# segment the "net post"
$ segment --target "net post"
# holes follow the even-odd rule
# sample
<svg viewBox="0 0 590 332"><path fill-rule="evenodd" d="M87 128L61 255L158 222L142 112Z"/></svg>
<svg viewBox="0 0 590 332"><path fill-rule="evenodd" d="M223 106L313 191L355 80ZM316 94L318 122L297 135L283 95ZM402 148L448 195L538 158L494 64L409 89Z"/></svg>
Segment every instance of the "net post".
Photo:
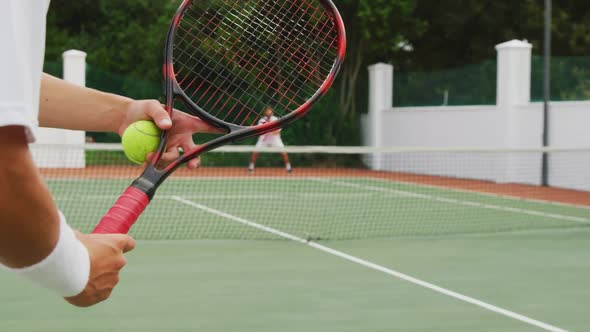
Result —
<svg viewBox="0 0 590 332"><path fill-rule="evenodd" d="M544 47L544 90L543 113L543 147L548 147L550 144L549 129L550 113L549 115L550 106L551 72L551 38L552 16L552 0L545 0ZM544 152L542 159L542 186L549 186L549 157L548 152Z"/></svg>

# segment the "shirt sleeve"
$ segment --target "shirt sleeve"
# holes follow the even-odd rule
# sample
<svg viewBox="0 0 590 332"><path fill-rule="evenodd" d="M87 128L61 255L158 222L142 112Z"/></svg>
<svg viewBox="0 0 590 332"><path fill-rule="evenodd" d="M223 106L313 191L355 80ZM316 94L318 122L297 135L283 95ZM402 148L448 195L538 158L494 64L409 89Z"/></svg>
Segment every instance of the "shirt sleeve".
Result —
<svg viewBox="0 0 590 332"><path fill-rule="evenodd" d="M38 113L40 86L44 51L46 6L42 5L40 1L28 0L9 0L3 4L5 12L0 23L0 45L3 45L3 49L0 53L0 101L0 127L7 126L24 126L30 142L34 140L34 133L38 125Z"/></svg>

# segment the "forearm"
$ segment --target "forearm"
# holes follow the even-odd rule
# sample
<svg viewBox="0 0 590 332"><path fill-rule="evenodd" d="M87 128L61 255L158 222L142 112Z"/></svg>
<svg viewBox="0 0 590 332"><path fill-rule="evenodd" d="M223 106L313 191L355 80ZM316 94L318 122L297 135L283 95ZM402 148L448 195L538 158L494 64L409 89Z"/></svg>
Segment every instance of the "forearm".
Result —
<svg viewBox="0 0 590 332"><path fill-rule="evenodd" d="M125 111L132 99L87 88L78 86L47 74L43 74L41 85L39 124L43 127L102 132L118 132L125 115Z"/></svg>
<svg viewBox="0 0 590 332"><path fill-rule="evenodd" d="M51 253L59 237L59 217L56 207L48 190L37 171L30 155L22 127L0 127L0 175L0 235L0 263L12 268L19 268L29 266L40 261Z"/></svg>

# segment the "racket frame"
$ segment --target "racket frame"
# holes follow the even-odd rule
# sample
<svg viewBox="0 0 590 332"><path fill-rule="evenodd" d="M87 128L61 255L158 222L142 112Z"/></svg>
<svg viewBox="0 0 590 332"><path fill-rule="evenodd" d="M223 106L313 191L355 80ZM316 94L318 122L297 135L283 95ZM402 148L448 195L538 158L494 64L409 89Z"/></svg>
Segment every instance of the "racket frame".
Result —
<svg viewBox="0 0 590 332"><path fill-rule="evenodd" d="M240 126L215 118L192 101L178 84L174 71L174 57L173 52L176 33L184 15L194 0L184 0L172 19L166 40L166 46L164 52L164 86L165 108L170 115L174 111L174 101L180 101L190 110L190 114L198 117L210 125L227 132L226 134L204 143L191 151L187 151L176 160L161 170L156 167L166 149L167 141L167 131L162 132L160 144L156 154L143 173L132 185L145 192L151 199L159 185L179 166L207 152L229 143L264 134L284 127L307 114L318 100L325 95L332 85L341 67L346 51L346 35L344 23L341 16L333 2L329 0L316 0L324 6L332 18L339 32L338 39L338 55L330 72L323 84L311 98L293 112L275 121L255 126Z"/></svg>

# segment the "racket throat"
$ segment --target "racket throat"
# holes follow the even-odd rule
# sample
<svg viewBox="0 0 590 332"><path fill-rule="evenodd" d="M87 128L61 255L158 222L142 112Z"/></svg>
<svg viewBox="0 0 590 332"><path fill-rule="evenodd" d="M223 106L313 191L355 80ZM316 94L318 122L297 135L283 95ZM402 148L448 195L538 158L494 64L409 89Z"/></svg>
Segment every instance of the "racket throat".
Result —
<svg viewBox="0 0 590 332"><path fill-rule="evenodd" d="M143 174L132 183L132 186L140 190L146 194L149 198L151 200L155 194L156 190L161 182L163 181L162 173L155 169L151 167L145 170Z"/></svg>

